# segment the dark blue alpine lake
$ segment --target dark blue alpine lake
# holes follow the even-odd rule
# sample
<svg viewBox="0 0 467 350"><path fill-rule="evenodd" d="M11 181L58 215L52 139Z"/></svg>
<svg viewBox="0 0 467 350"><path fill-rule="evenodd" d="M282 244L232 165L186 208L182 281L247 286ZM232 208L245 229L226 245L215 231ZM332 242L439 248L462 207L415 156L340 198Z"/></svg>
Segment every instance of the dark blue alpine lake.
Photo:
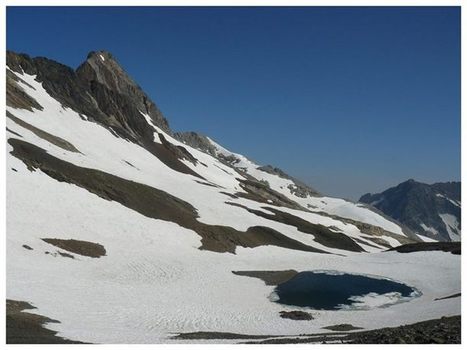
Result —
<svg viewBox="0 0 467 350"><path fill-rule="evenodd" d="M334 310L339 309L344 305L351 305L355 302L351 297L366 295L370 293L382 294L391 293L400 293L400 297L411 297L416 290L404 284L385 279L373 278L368 276L347 274L340 274L320 272L300 272L291 279L278 285L275 289L278 298L277 302L281 304L305 307L320 310Z"/></svg>

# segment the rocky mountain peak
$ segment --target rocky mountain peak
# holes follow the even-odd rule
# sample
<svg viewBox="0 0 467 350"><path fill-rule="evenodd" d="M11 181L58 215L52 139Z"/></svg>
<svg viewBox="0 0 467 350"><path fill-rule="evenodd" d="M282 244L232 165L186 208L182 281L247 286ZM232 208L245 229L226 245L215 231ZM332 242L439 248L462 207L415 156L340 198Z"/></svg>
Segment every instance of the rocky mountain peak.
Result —
<svg viewBox="0 0 467 350"><path fill-rule="evenodd" d="M76 70L76 74L83 84L88 86L97 101L102 108L107 109L106 113L114 116L118 119L124 119L123 124L131 125L135 122L126 119L131 118L140 119L139 112L147 114L155 124L165 131L171 133L168 123L161 112L154 103L141 88L126 72L110 52L103 50L98 51L91 51L88 55L86 61L81 64ZM99 103L100 97L104 97L102 101L109 101L109 93L112 95L110 99L118 102L119 106L118 111L112 110L108 105Z"/></svg>
<svg viewBox="0 0 467 350"><path fill-rule="evenodd" d="M47 92L65 106L69 107L85 115L90 119L111 127L121 136L126 138L135 139L152 135L151 129L141 114L145 114L162 130L172 135L168 122L152 100L148 96L125 71L112 54L103 50L90 52L85 60L76 70L52 60L42 57L32 57L28 55L7 51L7 65L12 71L36 76L36 80L40 81Z"/></svg>
<svg viewBox="0 0 467 350"><path fill-rule="evenodd" d="M87 81L96 81L108 88L108 89L128 96L136 94L144 94L142 90L131 78L109 52L102 50L100 51L91 51L88 55L86 61L79 66L76 72L81 78Z"/></svg>
<svg viewBox="0 0 467 350"><path fill-rule="evenodd" d="M90 60L98 57L103 61L108 60L112 60L114 59L112 54L108 51L104 50L99 50L97 51L90 51L87 56L87 60Z"/></svg>

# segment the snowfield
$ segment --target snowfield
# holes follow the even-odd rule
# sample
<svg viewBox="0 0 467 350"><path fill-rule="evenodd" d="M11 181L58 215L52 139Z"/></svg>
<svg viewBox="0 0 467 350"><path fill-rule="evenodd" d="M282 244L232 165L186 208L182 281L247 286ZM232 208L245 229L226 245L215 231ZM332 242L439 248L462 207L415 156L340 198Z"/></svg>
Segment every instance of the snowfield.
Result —
<svg viewBox="0 0 467 350"><path fill-rule="evenodd" d="M109 130L55 101L31 75L14 73L27 83L17 83L43 107L43 111L7 108L11 114L29 124L72 144L79 152L67 151L7 117L7 128L21 136L7 132L7 137L31 143L46 150L50 155L81 167L95 169L162 190L193 205L197 210L199 223L229 226L241 231L258 225L272 228L292 239L333 254L321 254L270 246L251 248L236 247L235 254L200 250L201 238L196 232L171 222L149 218L117 202L106 200L78 186L56 180L40 170L31 171L21 160L11 154L13 147L7 143L7 250L6 293L8 299L27 301L37 308L28 312L44 315L61 323L48 323L46 327L58 331L58 336L90 343L168 343L178 333L204 331L265 335L294 335L324 332L321 327L346 323L369 330L460 314L460 298L433 300L460 292L460 256L438 251L410 253L386 252L386 245L393 247L400 244L394 236L382 235L383 246L353 225L319 213L322 212L371 224L406 238L399 226L365 207L336 198L324 197L296 198L288 188L292 181L262 171L244 156L232 153L212 141L218 151L240 159L235 167L245 168L248 175L268 182L271 188L295 201L310 211L279 207L281 211L294 215L312 223L339 230L355 240L366 252L358 253L328 247L318 243L313 235L301 232L294 226L266 219L226 201L268 213L277 206L229 196L244 191L240 185L243 175L213 157L179 142L155 126L148 115L140 114L154 130L154 142L161 143L159 133L172 144L185 147L199 162L182 161L206 180L172 170L145 148L113 135ZM275 271L291 269L298 271L329 270L390 278L416 288L421 296L404 301L396 295L356 296L360 307L331 311L311 311L315 319L307 322L280 318L279 311L301 309L270 301L274 288L256 278L234 275L232 271L266 270ZM94 258L68 252L74 259L56 254L65 251L45 242L43 238L73 239L97 243L105 246L106 256ZM457 227L450 217L442 217L448 227Z"/></svg>

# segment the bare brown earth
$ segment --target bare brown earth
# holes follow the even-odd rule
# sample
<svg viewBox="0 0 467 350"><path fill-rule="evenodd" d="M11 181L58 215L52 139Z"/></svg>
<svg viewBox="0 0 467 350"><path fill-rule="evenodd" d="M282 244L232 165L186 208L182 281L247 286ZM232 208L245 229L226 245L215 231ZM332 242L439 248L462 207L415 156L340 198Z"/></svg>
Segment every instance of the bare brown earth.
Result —
<svg viewBox="0 0 467 350"><path fill-rule="evenodd" d="M285 282L291 279L296 276L298 272L294 270L285 270L281 271L231 271L233 273L240 276L244 276L258 278L264 281L266 285L277 285Z"/></svg>
<svg viewBox="0 0 467 350"><path fill-rule="evenodd" d="M23 80L19 78L8 69L6 71L7 75L6 84L7 85L6 92L6 104L11 107L16 108L26 109L30 111L34 108L40 110L44 109L37 101L26 93L17 83L19 81L27 85Z"/></svg>
<svg viewBox="0 0 467 350"><path fill-rule="evenodd" d="M65 150L72 152L80 153L78 149L73 145L69 142L59 137L55 136L40 129L16 117L8 111L6 111L6 116L17 124L26 129L32 132L37 136Z"/></svg>
<svg viewBox="0 0 467 350"><path fill-rule="evenodd" d="M106 200L115 201L147 217L173 222L198 233L202 238L200 248L217 252L226 252L235 253L236 246L251 248L263 245L273 245L286 248L318 253L329 253L292 239L269 227L258 226L250 227L245 233L227 226L215 225L208 225L197 221L198 214L195 208L190 204L161 190L94 169L80 167L52 156L39 147L18 139L9 138L8 143L14 148L11 154L24 162L30 171L37 169L58 181L74 184Z"/></svg>
<svg viewBox="0 0 467 350"><path fill-rule="evenodd" d="M124 162L133 168L138 169L136 170L141 170L139 169L129 162L125 160L124 161Z"/></svg>
<svg viewBox="0 0 467 350"><path fill-rule="evenodd" d="M187 166L187 165L180 161L180 159L187 159L193 162L194 157L187 151L182 147L177 147L169 142L159 133L160 139L165 141L162 144L154 142L151 138L151 140L144 139L140 141L132 141L138 145L141 141L143 147L147 150L154 155L166 165L170 168L181 173L185 174L189 174L204 180L204 178L200 175ZM181 150L183 148L185 152Z"/></svg>
<svg viewBox="0 0 467 350"><path fill-rule="evenodd" d="M58 323L59 321L53 320L44 316L30 313L23 311L30 309L35 309L35 307L28 303L23 301L9 300L7 298L6 305L6 344L66 344L83 343L62 338L56 335L57 332L44 328L44 323Z"/></svg>
<svg viewBox="0 0 467 350"><path fill-rule="evenodd" d="M220 187L216 185L211 183L201 181L195 180L195 182L196 182L203 185L211 187L217 188Z"/></svg>
<svg viewBox="0 0 467 350"><path fill-rule="evenodd" d="M371 331L354 333L349 335L349 343L360 344L449 344L461 344L461 316L453 316L451 317L443 317L440 319L431 320L392 328L387 328Z"/></svg>
<svg viewBox="0 0 467 350"><path fill-rule="evenodd" d="M414 243L406 244L396 247L390 249L387 251L396 251L402 253L409 253L421 251L438 251L451 252L452 254L461 255L461 242L420 242L418 243Z"/></svg>
<svg viewBox="0 0 467 350"><path fill-rule="evenodd" d="M379 238L382 236L388 236L393 238L397 240L400 244L404 244L417 242L422 241L414 233L402 226L402 228L406 235L402 235L387 231L380 227L366 223L351 219L342 217L325 212L321 211L311 211L314 213L334 219L342 222L346 224L351 224L355 226L363 233L368 235L367 239L379 245L390 247L386 241ZM381 215L390 221L393 221L393 219L387 217L387 216L371 207L367 207L367 209L374 211Z"/></svg>
<svg viewBox="0 0 467 350"><path fill-rule="evenodd" d="M400 244L404 244L416 242L415 237L410 236L410 237L397 234L387 231L380 227L358 221L352 219L344 218L322 212L317 213L321 215L326 215L337 220L356 226L362 233L369 235L368 239L379 245L387 246L387 242L379 238L381 236L388 236L393 238L397 240Z"/></svg>
<svg viewBox="0 0 467 350"><path fill-rule="evenodd" d="M74 259L74 256L70 254L62 252L59 251L58 254L63 257Z"/></svg>
<svg viewBox="0 0 467 350"><path fill-rule="evenodd" d="M385 241L380 240L385 244L380 244L380 246L378 246L372 243L370 243L359 238L353 237L351 238L356 242L360 244L363 244L374 248L381 249L381 245L383 247L389 248L391 246ZM373 241L374 243L374 239L372 239L368 238L368 239Z"/></svg>
<svg viewBox="0 0 467 350"><path fill-rule="evenodd" d="M295 226L301 232L313 235L315 241L327 247L351 251L360 252L365 250L357 244L349 237L342 233L333 231L325 226L317 224L313 224L297 216L269 207L264 207L262 208L274 213L272 215L259 210L255 210L239 204L230 202L225 203L242 208L255 215L274 221L286 224L287 225Z"/></svg>
<svg viewBox="0 0 467 350"><path fill-rule="evenodd" d="M337 324L339 325L335 325L323 327L321 328L334 331L340 331L338 332L347 331L362 329L361 327L356 327L350 324Z"/></svg>
<svg viewBox="0 0 467 350"><path fill-rule="evenodd" d="M196 165L198 161L186 148L182 146L178 146L174 145L168 141L166 139L162 133L159 133L158 135L164 147L165 147L175 154L175 156L179 159L185 159Z"/></svg>
<svg viewBox="0 0 467 350"><path fill-rule="evenodd" d="M301 210L305 209L297 203L289 199L283 195L271 189L268 184L260 182L245 173L241 175L248 178L246 179L236 178L240 182L240 186L248 193L240 192L235 193L236 196L256 201L257 202L276 205Z"/></svg>
<svg viewBox="0 0 467 350"><path fill-rule="evenodd" d="M246 344L284 344L337 342L349 344L461 344L461 316L453 316L451 317L444 317L402 326L367 331L335 332L308 334L301 334L296 336L276 335L252 335L217 332L202 332L182 333L177 335L172 339L195 340L208 340L237 339L239 340L250 339ZM352 325L335 325L338 326L354 327Z"/></svg>
<svg viewBox="0 0 467 350"><path fill-rule="evenodd" d="M24 137L23 136L16 132L12 130L11 130L7 127L6 126L6 131L10 132L11 133L16 136L20 137Z"/></svg>
<svg viewBox="0 0 467 350"><path fill-rule="evenodd" d="M310 313L302 311L297 310L295 311L282 311L279 313L281 318L284 318L299 321L309 321L314 319L312 315Z"/></svg>
<svg viewBox="0 0 467 350"><path fill-rule="evenodd" d="M435 301L449 299L454 298L461 297L461 293L458 293L444 297L434 299Z"/></svg>
<svg viewBox="0 0 467 350"><path fill-rule="evenodd" d="M191 332L189 333L181 333L176 335L172 337L172 339L183 340L193 340L220 339L218 340L227 339L266 339L272 337L270 336L241 334L225 332Z"/></svg>
<svg viewBox="0 0 467 350"><path fill-rule="evenodd" d="M66 240L62 239L47 238L43 238L42 240L57 247L70 252L84 256L95 258L98 258L106 255L106 250L101 244L85 241L70 239ZM63 256L70 257L74 257L68 254L60 253Z"/></svg>
<svg viewBox="0 0 467 350"><path fill-rule="evenodd" d="M239 198L238 196L233 194L221 191L219 192L225 195L230 197L231 198L235 199Z"/></svg>

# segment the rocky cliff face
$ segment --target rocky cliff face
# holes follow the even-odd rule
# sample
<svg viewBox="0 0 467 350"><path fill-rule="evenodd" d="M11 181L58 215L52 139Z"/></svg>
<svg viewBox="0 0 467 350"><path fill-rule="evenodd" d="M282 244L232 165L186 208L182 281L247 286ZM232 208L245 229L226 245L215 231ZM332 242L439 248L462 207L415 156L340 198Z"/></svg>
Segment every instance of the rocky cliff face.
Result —
<svg viewBox="0 0 467 350"><path fill-rule="evenodd" d="M286 173L281 169L270 165L266 165L258 168L260 170L272 174L276 175L282 178L291 180L295 184L288 187L292 194L296 195L298 197L305 198L309 196L321 196L321 194L313 188L305 184L299 180L291 176Z"/></svg>
<svg viewBox="0 0 467 350"><path fill-rule="evenodd" d="M140 142L145 139L152 139L152 131L141 113L147 114L155 125L167 133L172 134L167 121L157 107L141 89L125 72L110 53L104 51L92 52L88 55L86 61L81 64L76 71L71 68L52 60L41 57L32 58L25 54L19 54L7 51L7 65L13 72L35 75L37 80L41 82L47 92L64 106L72 109L111 129L121 137ZM7 102L11 106L14 101L11 97Z"/></svg>
<svg viewBox="0 0 467 350"><path fill-rule="evenodd" d="M92 94L98 103L100 108L123 124L127 124L131 123L133 119L142 119L140 118L130 118L138 115L142 112L150 116L153 123L164 131L170 134L171 132L167 121L157 107L151 100L123 69L116 61L111 54L105 51L99 51L89 53L86 61L77 68L76 73L78 77ZM139 125L129 125L137 129ZM111 90L112 94L108 93Z"/></svg>
<svg viewBox="0 0 467 350"><path fill-rule="evenodd" d="M175 138L184 143L202 151L213 156L216 156L216 149L211 143L207 137L203 135L196 132L178 132L174 134Z"/></svg>
<svg viewBox="0 0 467 350"><path fill-rule="evenodd" d="M460 182L437 183L430 185L422 183L413 180L409 180L400 184L381 193L375 194L366 194L360 198L360 202L366 203L375 207L391 217L406 225L414 231L428 237L443 241L460 240L461 228L460 224L461 212L461 186Z"/></svg>

